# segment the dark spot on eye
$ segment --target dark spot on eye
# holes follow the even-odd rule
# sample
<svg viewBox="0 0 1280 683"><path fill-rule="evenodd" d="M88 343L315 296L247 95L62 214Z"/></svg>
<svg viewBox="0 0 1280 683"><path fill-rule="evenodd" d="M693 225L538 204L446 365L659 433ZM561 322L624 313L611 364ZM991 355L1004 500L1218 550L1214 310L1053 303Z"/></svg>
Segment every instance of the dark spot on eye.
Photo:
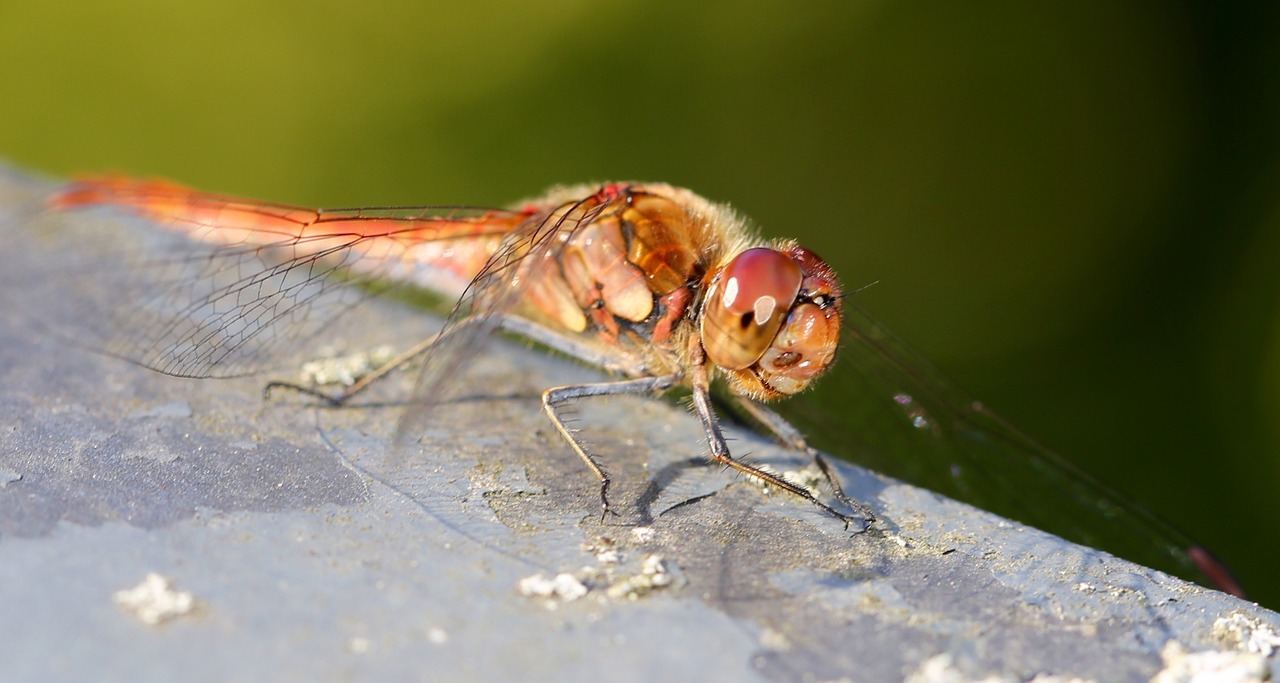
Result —
<svg viewBox="0 0 1280 683"><path fill-rule="evenodd" d="M819 293L811 295L806 292L801 298L801 299L817 306L821 309L826 309L833 305L835 299L828 294Z"/></svg>
<svg viewBox="0 0 1280 683"><path fill-rule="evenodd" d="M801 354L796 352L783 352L774 358L772 362L773 365L781 367L788 367L793 365L800 361L801 357Z"/></svg>
<svg viewBox="0 0 1280 683"><path fill-rule="evenodd" d="M753 319L753 313L746 313L741 316L740 321L740 327L743 329L747 329L752 325Z"/></svg>

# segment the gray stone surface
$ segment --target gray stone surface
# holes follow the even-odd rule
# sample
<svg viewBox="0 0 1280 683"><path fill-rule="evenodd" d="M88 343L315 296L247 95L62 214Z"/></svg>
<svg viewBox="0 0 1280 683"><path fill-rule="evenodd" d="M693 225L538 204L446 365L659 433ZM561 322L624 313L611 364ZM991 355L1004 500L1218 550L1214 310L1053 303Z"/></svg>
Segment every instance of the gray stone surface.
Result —
<svg viewBox="0 0 1280 683"><path fill-rule="evenodd" d="M1247 646L1216 620L1231 619L1264 646L1280 627L1276 613L1064 541L847 464L837 468L849 492L877 509L884 523L858 536L804 503L699 462L705 445L694 418L677 405L642 398L581 402L579 425L614 475L617 516L600 521L594 479L544 420L537 397L543 387L597 378L596 372L499 339L464 376L464 394L436 410L424 439L397 447L392 438L412 377L395 376L356 406L330 410L288 393L262 400L263 378L180 380L66 343L59 337L79 321L51 320L95 282L91 271L64 272L78 244L60 241L48 220L23 213L46 187L17 175L0 177L0 283L0 677L4 680L609 680L968 680L994 675L1017 681L1048 673L1110 682L1148 680L1165 666L1160 653L1171 640L1186 652L1242 652ZM393 302L372 302L330 331L349 350L409 345L438 327L438 319ZM152 626L115 598L154 571L194 598L194 606ZM805 458L739 430L733 447L782 471L804 467ZM578 598L529 595L563 572L590 590ZM1259 673L1278 674L1275 658L1238 656ZM662 558L665 573L645 573L646 558ZM47 285L23 287L31 273L46 273Z"/></svg>

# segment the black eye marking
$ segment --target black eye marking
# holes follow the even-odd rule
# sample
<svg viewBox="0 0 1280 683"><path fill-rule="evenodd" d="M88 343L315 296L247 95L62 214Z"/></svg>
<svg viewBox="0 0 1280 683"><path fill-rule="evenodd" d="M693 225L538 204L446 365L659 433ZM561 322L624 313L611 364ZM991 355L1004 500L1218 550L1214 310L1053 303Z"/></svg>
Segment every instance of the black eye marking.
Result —
<svg viewBox="0 0 1280 683"><path fill-rule="evenodd" d="M772 360L774 365L780 367L788 367L795 364L801 360L801 354L793 351L788 351L780 354Z"/></svg>
<svg viewBox="0 0 1280 683"><path fill-rule="evenodd" d="M826 294L811 294L806 291L801 291L797 297L797 302L808 302L817 306L821 309L828 309L833 303L834 299Z"/></svg>

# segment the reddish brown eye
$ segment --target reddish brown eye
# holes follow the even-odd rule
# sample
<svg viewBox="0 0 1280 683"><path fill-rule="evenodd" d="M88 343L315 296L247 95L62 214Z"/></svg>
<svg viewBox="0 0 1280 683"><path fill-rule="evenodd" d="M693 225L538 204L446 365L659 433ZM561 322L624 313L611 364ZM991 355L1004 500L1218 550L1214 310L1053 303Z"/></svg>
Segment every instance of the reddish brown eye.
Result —
<svg viewBox="0 0 1280 683"><path fill-rule="evenodd" d="M727 264L709 290L701 321L702 340L709 359L718 366L728 369L744 369L755 363L769 347L783 324L800 290L804 273L789 255L767 248L753 248L742 252Z"/></svg>

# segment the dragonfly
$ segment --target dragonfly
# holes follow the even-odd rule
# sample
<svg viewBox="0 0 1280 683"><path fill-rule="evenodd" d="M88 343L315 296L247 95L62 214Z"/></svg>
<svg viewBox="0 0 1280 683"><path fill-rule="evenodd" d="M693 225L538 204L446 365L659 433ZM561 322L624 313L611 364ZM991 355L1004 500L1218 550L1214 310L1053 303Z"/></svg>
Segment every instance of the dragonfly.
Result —
<svg viewBox="0 0 1280 683"><path fill-rule="evenodd" d="M613 381L555 387L542 392L542 408L558 432L598 479L601 520L611 512L609 474L566 423L564 407L578 398L687 390L706 437L711 461L787 491L861 532L878 521L870 506L846 495L828 464L792 424L764 404L801 393L832 368L838 354L856 377L866 399L831 419L858 426L853 459L1065 536L1241 595L1226 566L1177 530L1117 496L1007 424L952 383L850 301L829 263L793 240L761 238L735 210L669 184L632 182L559 187L507 210L456 206L314 209L207 193L165 181L108 176L82 179L56 190L46 202L56 212L104 210L128 213L160 226L178 242L154 246L118 296L96 308L114 319L102 350L166 374L184 377L227 377L256 373L270 361L311 338L351 307L402 282L456 301L441 332L402 353L334 396L304 385L273 381L266 389L286 387L341 405L411 359L422 364L410 408L401 416L400 433L418 432L447 385L479 350L478 338L503 329L601 368L617 377ZM782 443L811 455L833 493L826 503L813 490L732 456L715 410L717 398ZM818 427L823 411L805 411L800 422Z"/></svg>
<svg viewBox="0 0 1280 683"><path fill-rule="evenodd" d="M602 520L611 510L608 473L568 425L562 408L574 399L621 394L652 394L684 386L705 432L712 461L794 494L861 532L876 520L869 506L847 497L826 462L795 430L758 402L800 393L835 360L843 296L831 267L814 253L787 240L765 244L747 234L744 220L691 192L663 184L622 183L560 189L511 211L460 207L314 210L201 193L167 182L104 178L75 183L48 200L54 210L106 205L121 208L217 248L205 256L184 256L141 267L161 271L165 288L138 297L143 306L125 305L121 317L134 331L112 341L112 352L164 373L188 378L252 373L270 347L305 338L331 315L328 293L336 270L362 281L406 279L459 300L440 335L406 351L334 397L306 386L275 382L266 388L290 387L341 405L411 358L427 357L414 397L433 400L479 347L474 338L503 328L620 375L622 380L555 387L542 392L542 404L553 425L598 479ZM833 490L840 511L803 486L732 456L714 409L711 390L713 374L725 378L745 410L784 442L809 452ZM399 431L409 434L430 406L405 411ZM173 306L151 319L157 295Z"/></svg>

